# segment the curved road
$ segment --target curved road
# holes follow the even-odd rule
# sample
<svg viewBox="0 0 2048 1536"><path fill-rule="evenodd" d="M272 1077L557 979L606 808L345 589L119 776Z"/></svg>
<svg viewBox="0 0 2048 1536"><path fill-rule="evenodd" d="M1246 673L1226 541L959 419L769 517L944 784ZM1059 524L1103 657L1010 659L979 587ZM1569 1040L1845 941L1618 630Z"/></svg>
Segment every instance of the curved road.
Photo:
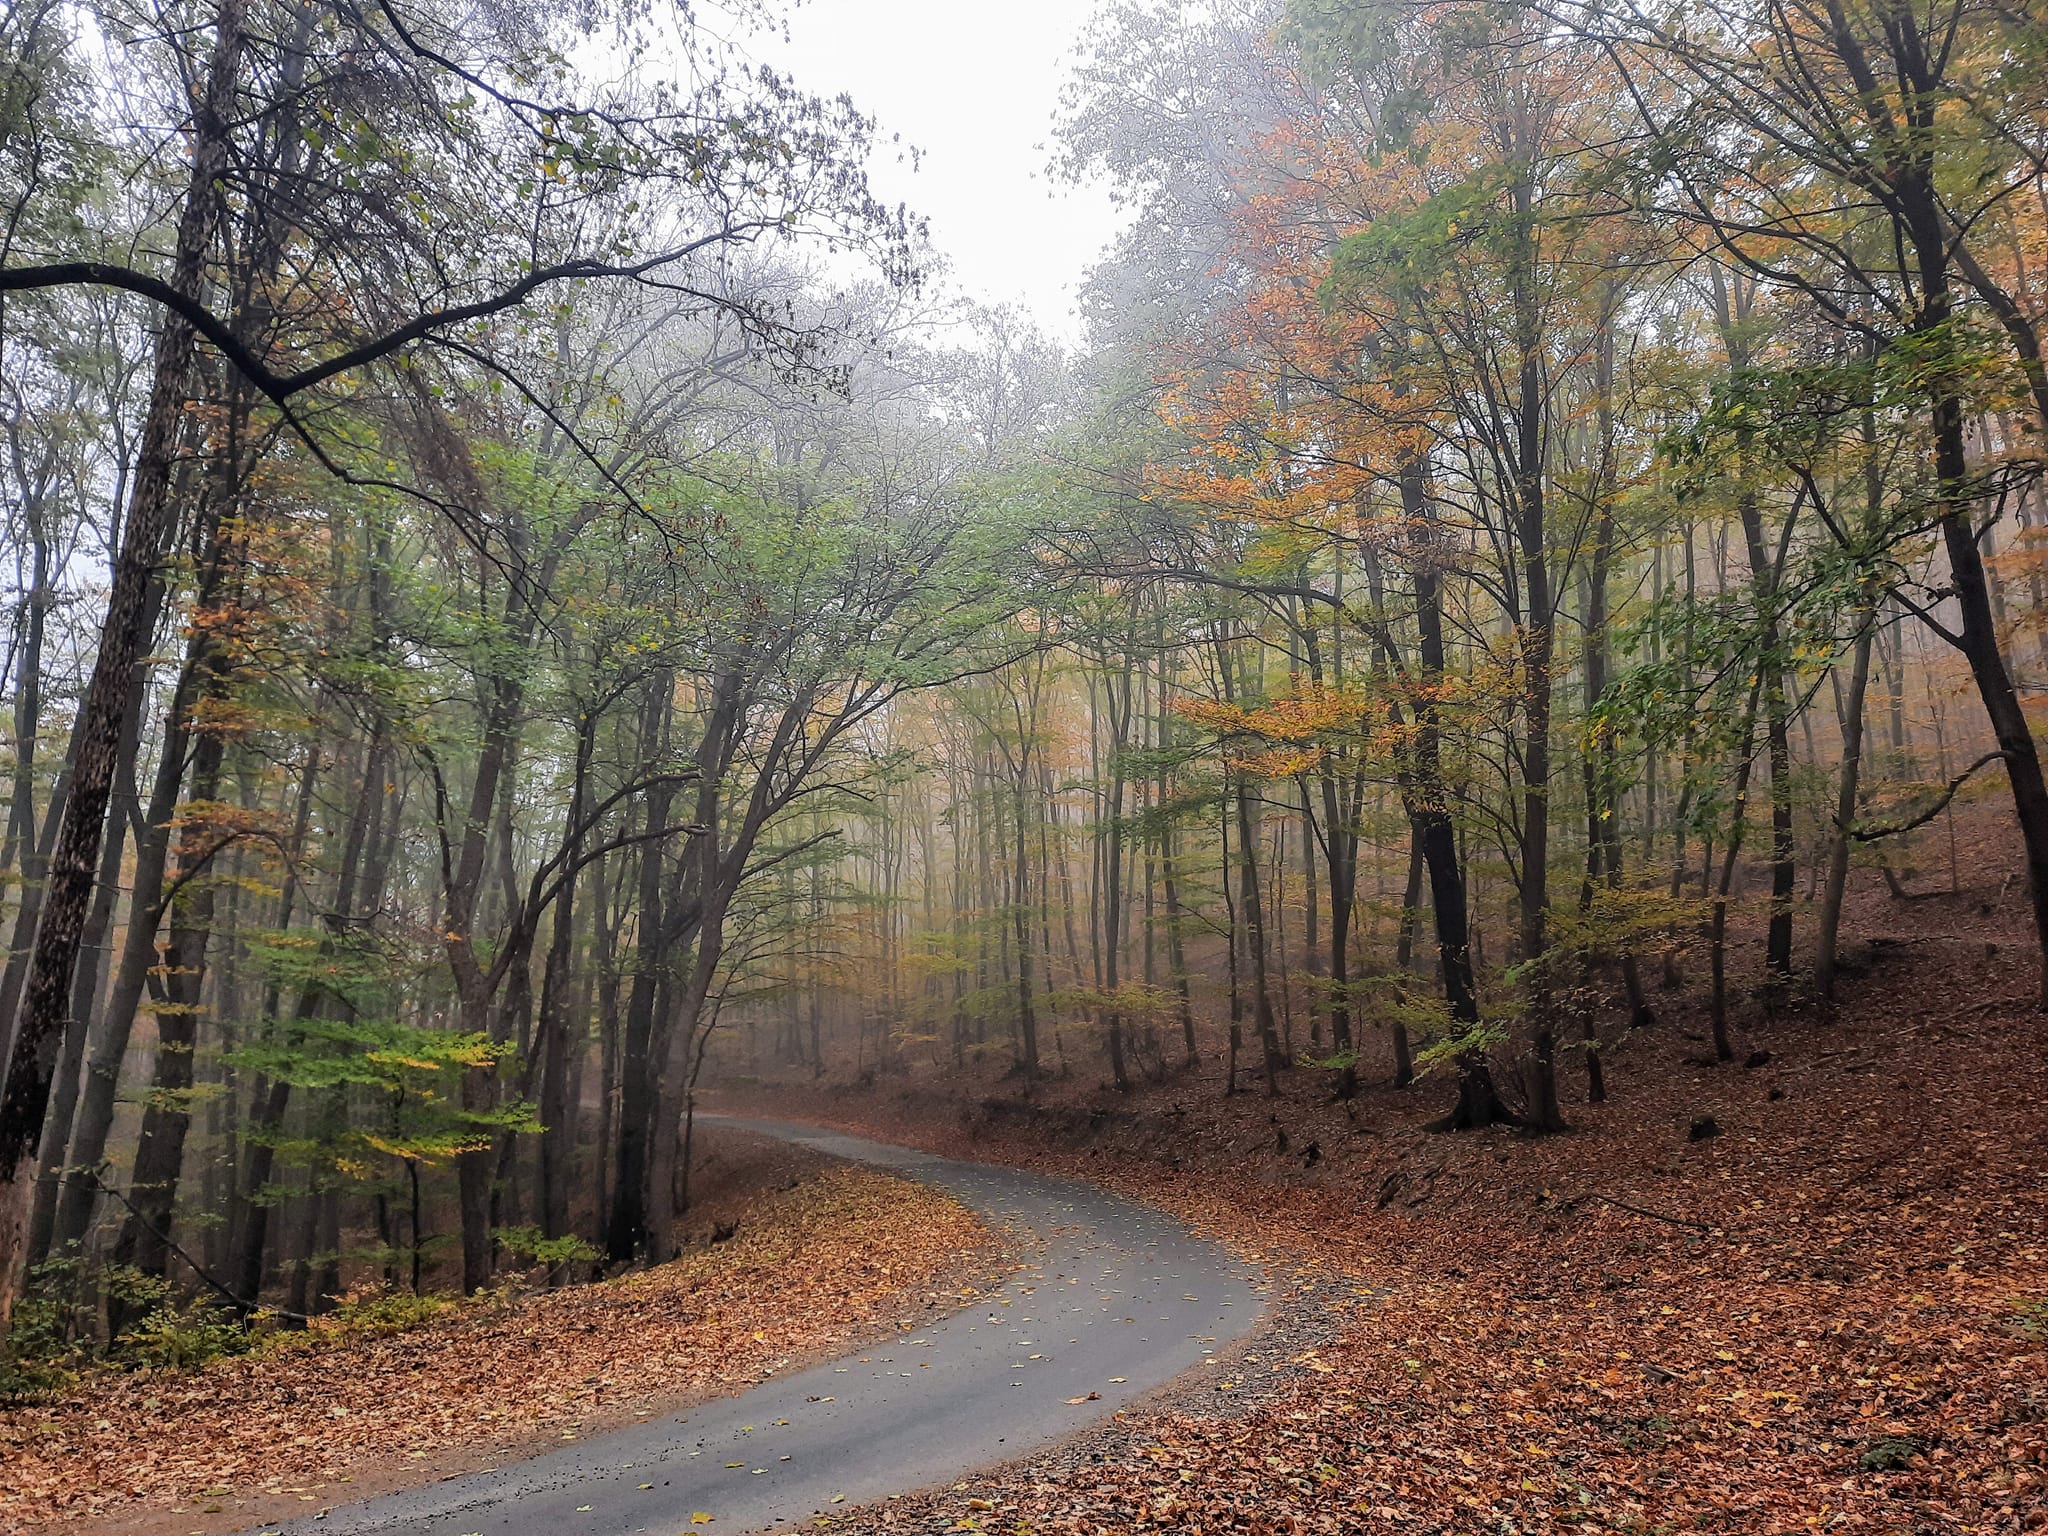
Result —
<svg viewBox="0 0 2048 1536"><path fill-rule="evenodd" d="M1029 1451L1086 1426L1186 1371L1250 1330L1262 1307L1259 1275L1165 1215L1076 1182L958 1161L804 1126L703 1116L703 1123L782 1137L837 1157L877 1165L948 1190L997 1228L1008 1228L1026 1264L974 1307L930 1319L930 1326L678 1416L611 1431L520 1463L342 1507L282 1527L291 1536L617 1536L688 1531L699 1513L723 1536L774 1528L937 1484Z"/></svg>

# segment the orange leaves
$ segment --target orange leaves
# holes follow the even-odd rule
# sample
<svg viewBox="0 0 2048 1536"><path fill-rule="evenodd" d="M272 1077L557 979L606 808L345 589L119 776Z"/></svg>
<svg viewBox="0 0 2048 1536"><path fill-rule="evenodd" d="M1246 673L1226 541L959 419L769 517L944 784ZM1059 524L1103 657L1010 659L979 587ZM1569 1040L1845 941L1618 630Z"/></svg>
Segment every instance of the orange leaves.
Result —
<svg viewBox="0 0 2048 1536"><path fill-rule="evenodd" d="M1352 687L1336 687L1296 678L1292 691L1250 712L1254 727L1262 734L1283 741L1306 741L1337 730L1356 730L1362 722L1368 702L1364 692Z"/></svg>
<svg viewBox="0 0 2048 1536"><path fill-rule="evenodd" d="M988 1234L969 1212L938 1192L864 1169L828 1168L803 1184L736 1205L737 1235L662 1267L607 1282L521 1297L514 1292L446 1306L444 1315L388 1337L354 1333L326 1318L284 1345L187 1374L149 1373L92 1379L54 1403L0 1409L0 1530L13 1532L81 1522L100 1526L125 1509L148 1525L200 1501L241 1515L240 1525L349 1497L349 1468L367 1468L386 1484L395 1458L419 1462L422 1479L452 1462L494 1460L508 1443L554 1441L646 1415L647 1408L741 1391L793 1359L835 1351L877 1319L904 1316L964 1263L977 1262ZM786 1176L788 1154L778 1153L741 1169L763 1182Z"/></svg>
<svg viewBox="0 0 2048 1536"><path fill-rule="evenodd" d="M250 837L275 840L283 839L291 829L289 819L273 812L215 800L187 800L177 808L171 823L175 828L200 830L223 838Z"/></svg>
<svg viewBox="0 0 2048 1536"><path fill-rule="evenodd" d="M268 811L212 800L190 800L179 806L170 823L179 831L178 881L182 883L208 870L215 856L234 844L257 844L275 853L288 843L290 829L287 819Z"/></svg>
<svg viewBox="0 0 2048 1536"><path fill-rule="evenodd" d="M1220 735L1231 735L1249 732L1249 712L1232 704L1196 698L1185 698L1176 703L1176 712L1193 723L1200 725Z"/></svg>
<svg viewBox="0 0 2048 1536"><path fill-rule="evenodd" d="M1324 122L1300 102L1297 116L1243 147L1234 171L1245 183L1231 218L1232 298L1211 310L1205 331L1158 356L1159 419L1181 439L1181 451L1148 471L1148 491L1221 518L1338 532L1363 508L1383 500L1389 477L1431 447L1446 409L1431 375L1386 364L1412 342L1409 317L1375 312L1368 304L1327 305L1324 292L1335 242L1387 213L1421 205L1436 191L1444 170L1484 150L1455 122L1443 130L1448 162L1373 152L1353 122Z"/></svg>
<svg viewBox="0 0 2048 1536"><path fill-rule="evenodd" d="M1215 735L1225 746L1225 757L1231 768L1270 778L1290 776L1314 768L1337 736L1347 737L1370 753L1392 751L1402 733L1383 723L1374 726L1373 719L1386 713L1372 695L1356 686L1335 687L1296 676L1286 693L1250 707L1197 698L1184 698L1174 706L1182 717Z"/></svg>
<svg viewBox="0 0 2048 1536"><path fill-rule="evenodd" d="M1182 716L1220 735L1256 735L1278 742L1303 743L1334 731L1358 729L1370 702L1364 692L1354 687L1335 687L1296 677L1289 692L1249 708L1208 700L1187 698L1177 706Z"/></svg>

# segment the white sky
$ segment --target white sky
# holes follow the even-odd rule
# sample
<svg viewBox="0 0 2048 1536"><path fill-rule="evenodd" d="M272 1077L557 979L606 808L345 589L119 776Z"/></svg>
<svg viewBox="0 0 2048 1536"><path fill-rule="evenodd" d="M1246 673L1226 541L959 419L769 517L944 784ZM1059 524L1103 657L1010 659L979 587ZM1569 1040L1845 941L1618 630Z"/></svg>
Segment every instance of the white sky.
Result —
<svg viewBox="0 0 2048 1536"><path fill-rule="evenodd" d="M787 14L788 37L757 35L745 41L746 52L789 73L799 87L821 96L846 92L890 134L923 152L914 170L907 155L878 154L871 168L876 191L891 203L901 200L929 220L934 245L951 262L953 283L973 298L1019 303L1049 332L1070 342L1080 334L1073 293L1084 271L1118 230L1123 220L1101 187L1069 188L1047 176L1052 118L1073 46L1095 0L804 0Z"/></svg>

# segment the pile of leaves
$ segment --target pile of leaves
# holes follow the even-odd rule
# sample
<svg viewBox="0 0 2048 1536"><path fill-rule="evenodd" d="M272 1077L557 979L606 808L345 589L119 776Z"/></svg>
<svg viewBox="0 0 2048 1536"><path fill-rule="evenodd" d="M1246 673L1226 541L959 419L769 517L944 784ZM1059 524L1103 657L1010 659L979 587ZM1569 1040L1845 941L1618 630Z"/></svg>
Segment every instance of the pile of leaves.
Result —
<svg viewBox="0 0 2048 1536"><path fill-rule="evenodd" d="M836 1352L883 1320L889 1327L989 1264L989 1235L972 1213L937 1191L867 1170L831 1166L810 1180L757 1197L739 1211L733 1235L656 1269L567 1290L410 1309L401 1328L333 1324L297 1346L219 1361L195 1372L149 1371L90 1379L61 1400L0 1411L0 1532L155 1511L178 1516L164 1529L227 1528L340 1502L352 1493L556 1443L696 1400L740 1391L793 1364Z"/></svg>

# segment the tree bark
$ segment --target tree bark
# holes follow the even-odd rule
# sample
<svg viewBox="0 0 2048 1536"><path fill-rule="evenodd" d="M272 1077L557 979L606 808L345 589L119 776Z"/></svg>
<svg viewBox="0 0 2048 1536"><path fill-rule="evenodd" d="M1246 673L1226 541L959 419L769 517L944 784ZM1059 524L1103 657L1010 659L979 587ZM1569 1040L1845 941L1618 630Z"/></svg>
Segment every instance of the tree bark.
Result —
<svg viewBox="0 0 2048 1536"><path fill-rule="evenodd" d="M43 911L0 1102L0 1333L5 1333L21 1281L39 1140L64 1030L73 977L103 841L104 823L116 773L124 713L148 638L146 621L152 575L172 522L171 469L194 380L195 332L188 320L167 312L159 337L152 390L140 441L129 508L91 677L73 729L73 782L49 875ZM184 298L199 301L219 200L214 185L227 169L232 103L243 63L245 0L221 0L214 18L214 46L193 126L190 174L178 226L169 285Z"/></svg>
<svg viewBox="0 0 2048 1536"><path fill-rule="evenodd" d="M641 848L637 910L638 939L620 1052L620 1101L615 1184L607 1237L607 1250L615 1263L631 1259L641 1247L645 1226L645 1184L648 1143L653 1117L654 1065L650 1056L656 1006L667 965L662 875L665 840L650 837ZM665 670L656 673L647 686L641 725L642 756L666 751L674 676ZM652 786L645 800L648 832L667 822L674 789L663 780Z"/></svg>
<svg viewBox="0 0 2048 1536"><path fill-rule="evenodd" d="M1766 950L1766 971L1772 985L1780 988L1790 978L1794 896L1796 880L1788 699L1780 656L1782 641L1776 617L1777 569L1765 546L1760 507L1753 496L1744 494L1739 508L1751 572L1752 586L1762 626L1763 656L1759 659L1767 737L1767 753L1771 777L1772 891Z"/></svg>
<svg viewBox="0 0 2048 1536"><path fill-rule="evenodd" d="M1815 987L1822 999L1833 1000L1837 973L1840 923L1846 888L1859 792L1865 704L1871 664L1875 613L1867 606L1858 609L1850 683L1842 711L1842 758L1827 872L1821 903L1815 966Z"/></svg>
<svg viewBox="0 0 2048 1536"><path fill-rule="evenodd" d="M1243 914L1246 950L1250 963L1254 1021L1261 1047L1261 1065L1268 1096L1277 1096L1280 1051L1268 977L1268 955L1258 859L1260 840L1256 833L1249 771L1238 769L1236 805L1238 838L1239 906ZM1226 641L1220 636L1215 640L1225 702L1236 702L1232 663Z"/></svg>
<svg viewBox="0 0 2048 1536"><path fill-rule="evenodd" d="M68 1156L82 1091L85 1060L92 1033L87 1024L102 1015L96 1010L109 959L108 950L130 820L141 815L136 779L136 762L144 707L145 677L139 671L122 733L118 779L120 791L103 849L99 875L81 942L82 962L75 971L70 1011L75 1024L67 1029L42 1141L43 1171L34 1194L26 1262L31 1267L50 1257L55 1241L59 1200L67 1182ZM152 601L150 627L153 635L161 607L162 587L157 583Z"/></svg>
<svg viewBox="0 0 2048 1536"><path fill-rule="evenodd" d="M86 1073L69 1165L76 1169L97 1169L102 1163L113 1124L121 1070L157 954L157 936L165 914L165 872L191 741L191 718L208 667L212 644L203 630L188 639L186 656L166 710L159 759L136 848L127 920L119 961ZM92 1222L98 1187L85 1179L67 1179L58 1195L53 1222L53 1245L58 1248L82 1242ZM205 603L216 593L221 564L216 551L210 551L198 601Z"/></svg>

